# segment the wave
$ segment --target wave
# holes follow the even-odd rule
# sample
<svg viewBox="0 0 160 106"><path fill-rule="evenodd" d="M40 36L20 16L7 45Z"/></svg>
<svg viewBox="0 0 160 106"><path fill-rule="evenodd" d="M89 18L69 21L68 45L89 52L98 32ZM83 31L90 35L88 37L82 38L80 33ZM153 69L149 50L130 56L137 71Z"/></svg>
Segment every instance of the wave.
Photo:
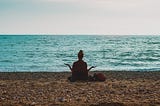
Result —
<svg viewBox="0 0 160 106"><path fill-rule="evenodd" d="M0 60L0 62L10 63L14 63L13 62L12 60Z"/></svg>

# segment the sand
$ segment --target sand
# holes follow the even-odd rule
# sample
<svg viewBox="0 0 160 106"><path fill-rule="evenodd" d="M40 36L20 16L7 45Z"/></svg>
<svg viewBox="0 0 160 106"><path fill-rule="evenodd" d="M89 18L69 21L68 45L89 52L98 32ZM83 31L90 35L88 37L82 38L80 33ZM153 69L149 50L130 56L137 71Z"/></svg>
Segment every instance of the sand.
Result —
<svg viewBox="0 0 160 106"><path fill-rule="evenodd" d="M105 82L86 82L82 81L74 82L69 82L66 78L72 74L68 72L58 72L60 73L52 72L22 73L8 73L0 72L0 105L8 106L66 106L160 106L160 72L134 72L124 71L116 72L112 71L103 72L107 78ZM89 73L93 74L94 72Z"/></svg>

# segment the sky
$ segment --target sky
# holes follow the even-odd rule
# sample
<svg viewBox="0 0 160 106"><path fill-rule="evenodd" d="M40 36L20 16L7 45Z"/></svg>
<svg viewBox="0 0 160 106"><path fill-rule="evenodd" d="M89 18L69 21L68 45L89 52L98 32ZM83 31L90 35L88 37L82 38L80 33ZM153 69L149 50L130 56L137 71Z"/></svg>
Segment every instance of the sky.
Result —
<svg viewBox="0 0 160 106"><path fill-rule="evenodd" d="M107 35L160 35L160 0L0 0L0 34L95 34L102 35L100 34Z"/></svg>

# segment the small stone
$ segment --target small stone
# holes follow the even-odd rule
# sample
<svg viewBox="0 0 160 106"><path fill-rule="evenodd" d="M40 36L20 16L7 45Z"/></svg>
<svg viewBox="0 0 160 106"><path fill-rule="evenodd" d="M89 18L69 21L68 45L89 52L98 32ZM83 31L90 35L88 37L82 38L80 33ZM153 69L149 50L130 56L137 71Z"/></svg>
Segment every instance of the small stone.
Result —
<svg viewBox="0 0 160 106"><path fill-rule="evenodd" d="M60 103L61 102L66 102L68 100L63 97L62 97L58 99Z"/></svg>
<svg viewBox="0 0 160 106"><path fill-rule="evenodd" d="M1 97L1 100L5 100L5 98Z"/></svg>
<svg viewBox="0 0 160 106"><path fill-rule="evenodd" d="M3 91L2 94L7 94L7 91Z"/></svg>
<svg viewBox="0 0 160 106"><path fill-rule="evenodd" d="M36 105L36 103L34 102L32 102L31 105Z"/></svg>
<svg viewBox="0 0 160 106"><path fill-rule="evenodd" d="M76 98L76 101L81 101L81 98Z"/></svg>

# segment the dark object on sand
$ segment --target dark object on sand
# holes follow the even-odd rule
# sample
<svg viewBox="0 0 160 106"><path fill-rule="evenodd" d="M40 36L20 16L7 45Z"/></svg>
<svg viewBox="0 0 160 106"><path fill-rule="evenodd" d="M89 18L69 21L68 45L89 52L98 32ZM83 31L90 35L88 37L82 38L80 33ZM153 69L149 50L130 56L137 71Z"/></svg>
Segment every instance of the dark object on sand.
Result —
<svg viewBox="0 0 160 106"><path fill-rule="evenodd" d="M90 75L87 77L78 77L80 78L74 77L72 76L68 77L68 79L70 82L74 82L78 80L85 81L98 81L102 82L106 80L106 76L102 73L96 73L92 76Z"/></svg>
<svg viewBox="0 0 160 106"><path fill-rule="evenodd" d="M106 76L102 73L96 73L93 75L94 81L105 81L106 80Z"/></svg>

